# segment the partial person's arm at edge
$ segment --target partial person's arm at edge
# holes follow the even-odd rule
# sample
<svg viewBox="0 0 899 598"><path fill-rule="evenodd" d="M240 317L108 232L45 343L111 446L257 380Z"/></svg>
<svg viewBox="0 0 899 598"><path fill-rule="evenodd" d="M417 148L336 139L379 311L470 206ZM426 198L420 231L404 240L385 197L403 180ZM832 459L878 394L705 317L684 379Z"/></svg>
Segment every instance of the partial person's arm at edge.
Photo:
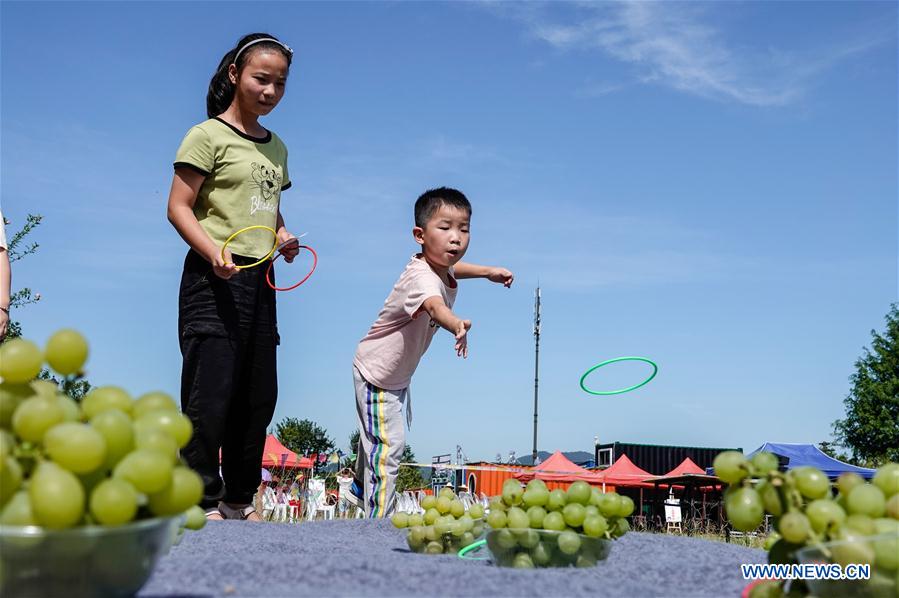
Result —
<svg viewBox="0 0 899 598"><path fill-rule="evenodd" d="M6 334L10 320L9 313L11 297L11 268L8 250L0 246L0 309L0 341L2 341ZM3 222L0 222L1 227Z"/></svg>

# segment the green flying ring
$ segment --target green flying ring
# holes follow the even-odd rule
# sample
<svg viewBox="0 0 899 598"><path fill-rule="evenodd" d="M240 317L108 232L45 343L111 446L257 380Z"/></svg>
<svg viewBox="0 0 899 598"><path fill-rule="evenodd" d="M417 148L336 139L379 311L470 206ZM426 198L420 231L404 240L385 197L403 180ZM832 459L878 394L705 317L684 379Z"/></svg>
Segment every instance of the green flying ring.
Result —
<svg viewBox="0 0 899 598"><path fill-rule="evenodd" d="M580 385L583 390L589 394L602 396L620 394L635 390L648 383L655 377L658 372L658 368L657 364L647 358L630 356L632 357L620 357L604 361L591 368L584 373L580 380ZM653 369L652 373L643 381L635 385L626 388L610 391L594 391L587 388L584 383L587 376L594 371L606 365L621 361L639 361L647 363L651 365Z"/></svg>
<svg viewBox="0 0 899 598"><path fill-rule="evenodd" d="M458 553L458 557L463 559L470 560L487 560L489 557L476 557L466 556L470 552L475 551L482 547L486 542L486 540L479 540L474 543L467 546L461 549Z"/></svg>

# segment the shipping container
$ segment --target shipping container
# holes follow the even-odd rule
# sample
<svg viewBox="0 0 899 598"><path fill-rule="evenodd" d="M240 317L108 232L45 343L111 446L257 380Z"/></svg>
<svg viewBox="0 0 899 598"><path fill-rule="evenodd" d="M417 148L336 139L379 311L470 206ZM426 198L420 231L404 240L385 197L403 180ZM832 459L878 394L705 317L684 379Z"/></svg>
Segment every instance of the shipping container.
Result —
<svg viewBox="0 0 899 598"><path fill-rule="evenodd" d="M597 465L600 469L608 467L616 461L622 454L626 454L635 465L657 476L666 474L679 465L685 458L689 458L700 467L704 469L711 467L714 459L721 451L734 450L742 452L742 448L717 448L659 445L614 442L607 444L596 444L595 449L595 458Z"/></svg>
<svg viewBox="0 0 899 598"><path fill-rule="evenodd" d="M478 494L482 493L488 496L496 496L501 494L503 483L517 472L522 470L522 466L514 466L484 462L465 464L473 468L467 468L462 471L470 492ZM486 469L478 469L482 467Z"/></svg>
<svg viewBox="0 0 899 598"><path fill-rule="evenodd" d="M532 469L515 465L498 464L483 462L465 464L466 468L459 470L462 474L456 479L465 479L469 491L473 493L483 493L489 497L501 495L503 483L508 479L513 478L515 473ZM573 482L545 481L546 485L549 490L559 489L566 490ZM615 492L615 486L607 484L605 488L607 492ZM593 485L601 489L602 485Z"/></svg>

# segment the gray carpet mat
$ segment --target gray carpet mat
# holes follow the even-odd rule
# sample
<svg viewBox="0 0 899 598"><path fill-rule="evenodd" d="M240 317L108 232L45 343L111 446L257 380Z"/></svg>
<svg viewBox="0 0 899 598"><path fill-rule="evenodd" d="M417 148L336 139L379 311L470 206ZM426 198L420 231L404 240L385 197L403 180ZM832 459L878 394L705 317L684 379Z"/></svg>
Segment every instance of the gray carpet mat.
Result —
<svg viewBox="0 0 899 598"><path fill-rule="evenodd" d="M764 551L726 543L691 538L631 532L615 542L610 558L589 569L556 569L520 570L496 567L488 561L466 561L452 555L418 555L407 550L404 533L394 528L388 520L338 520L285 524L221 521L211 522L200 532L190 532L162 559L139 597L260 596L269 598L295 596L489 596L694 597L738 597L746 583L741 577L739 564L765 562Z"/></svg>

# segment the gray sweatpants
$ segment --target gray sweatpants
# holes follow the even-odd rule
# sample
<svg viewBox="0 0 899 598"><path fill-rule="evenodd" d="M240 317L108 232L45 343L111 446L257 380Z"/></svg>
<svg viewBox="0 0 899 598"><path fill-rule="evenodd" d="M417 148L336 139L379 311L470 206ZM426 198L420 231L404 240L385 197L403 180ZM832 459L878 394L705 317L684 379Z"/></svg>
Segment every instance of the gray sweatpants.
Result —
<svg viewBox="0 0 899 598"><path fill-rule="evenodd" d="M395 488L400 462L405 446L404 410L408 407L409 389L395 390L381 389L365 380L355 365L353 369L357 412L360 435L356 463L356 478L361 482L364 489L365 516L371 518L388 516L392 514L396 503Z"/></svg>

